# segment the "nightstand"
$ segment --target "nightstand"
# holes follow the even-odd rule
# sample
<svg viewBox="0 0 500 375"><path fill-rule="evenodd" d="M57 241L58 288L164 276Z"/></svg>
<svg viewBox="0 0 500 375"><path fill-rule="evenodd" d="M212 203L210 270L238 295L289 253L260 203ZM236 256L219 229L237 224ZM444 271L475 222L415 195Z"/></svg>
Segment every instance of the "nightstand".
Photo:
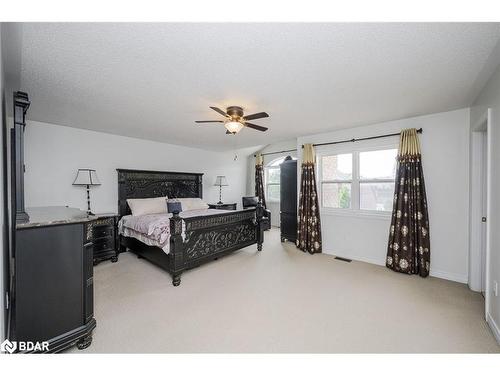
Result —
<svg viewBox="0 0 500 375"><path fill-rule="evenodd" d="M117 227L119 216L114 213L95 214L96 219L92 221L93 253L93 262L94 266L100 262L106 260L110 260L113 262L117 262L119 253L118 248L118 234Z"/></svg>
<svg viewBox="0 0 500 375"><path fill-rule="evenodd" d="M237 204L235 203L223 203L221 204L208 204L210 209L229 210L236 210Z"/></svg>

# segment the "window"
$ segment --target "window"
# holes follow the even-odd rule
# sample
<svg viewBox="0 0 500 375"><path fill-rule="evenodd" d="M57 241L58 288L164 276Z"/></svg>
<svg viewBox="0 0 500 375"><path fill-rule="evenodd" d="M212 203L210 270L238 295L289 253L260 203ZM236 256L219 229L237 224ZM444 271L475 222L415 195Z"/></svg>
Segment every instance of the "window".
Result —
<svg viewBox="0 0 500 375"><path fill-rule="evenodd" d="M276 201L276 202L280 200L280 164L284 161L286 157L282 157L272 161L266 165L265 170L265 191L267 201ZM293 161L297 158L292 157Z"/></svg>
<svg viewBox="0 0 500 375"><path fill-rule="evenodd" d="M395 179L397 149L390 149L388 150L382 150L363 152L359 152L359 157L360 209L365 210L392 211Z"/></svg>
<svg viewBox="0 0 500 375"><path fill-rule="evenodd" d="M351 206L352 168L352 154L340 154L336 155L322 156L323 175L322 186L322 197L323 207L340 208L350 208Z"/></svg>
<svg viewBox="0 0 500 375"><path fill-rule="evenodd" d="M392 211L397 150L396 148L365 151L354 151L349 153L327 154L317 157L320 170L320 194L322 207L326 208L377 211Z"/></svg>

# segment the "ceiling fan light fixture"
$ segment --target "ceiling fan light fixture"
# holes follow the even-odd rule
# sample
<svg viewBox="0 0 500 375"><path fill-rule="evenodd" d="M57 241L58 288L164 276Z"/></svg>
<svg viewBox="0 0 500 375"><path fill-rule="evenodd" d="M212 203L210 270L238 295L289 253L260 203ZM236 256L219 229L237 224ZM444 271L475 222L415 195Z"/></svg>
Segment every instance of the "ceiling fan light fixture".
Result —
<svg viewBox="0 0 500 375"><path fill-rule="evenodd" d="M261 112L248 115L244 116L243 108L238 106L230 106L224 111L219 108L215 107L210 107L210 108L226 118L223 120L211 120L195 121L195 123L203 124L206 123L217 123L221 124L223 123L226 129L226 134L231 134L235 135L241 131L244 127L252 129L263 132L268 130L268 128L248 122L248 120L253 120L257 119L266 118L270 116L265 112Z"/></svg>
<svg viewBox="0 0 500 375"><path fill-rule="evenodd" d="M224 123L225 128L231 133L235 134L242 130L244 126L241 122L232 120Z"/></svg>

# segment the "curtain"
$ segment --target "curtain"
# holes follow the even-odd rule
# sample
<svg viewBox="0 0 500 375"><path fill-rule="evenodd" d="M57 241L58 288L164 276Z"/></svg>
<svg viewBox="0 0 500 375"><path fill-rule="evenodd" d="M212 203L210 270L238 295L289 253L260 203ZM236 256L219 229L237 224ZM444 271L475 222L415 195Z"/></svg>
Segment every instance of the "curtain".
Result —
<svg viewBox="0 0 500 375"><path fill-rule="evenodd" d="M428 212L426 194L422 166L419 140L415 129L407 129L402 131L400 139L392 216L389 236L386 266L395 271L410 274L417 274L423 277L428 276L430 267L430 248Z"/></svg>
<svg viewBox="0 0 500 375"><path fill-rule="evenodd" d="M260 153L256 155L255 174L255 194L259 199L259 200L264 208L266 208L266 205L264 189L264 173L263 158L261 154Z"/></svg>
<svg viewBox="0 0 500 375"><path fill-rule="evenodd" d="M315 174L315 158L313 144L305 144L303 151L303 159L301 167L301 182L300 186L298 220L297 239L296 246L303 251L306 251L312 254L322 252L321 228L319 208L316 183Z"/></svg>

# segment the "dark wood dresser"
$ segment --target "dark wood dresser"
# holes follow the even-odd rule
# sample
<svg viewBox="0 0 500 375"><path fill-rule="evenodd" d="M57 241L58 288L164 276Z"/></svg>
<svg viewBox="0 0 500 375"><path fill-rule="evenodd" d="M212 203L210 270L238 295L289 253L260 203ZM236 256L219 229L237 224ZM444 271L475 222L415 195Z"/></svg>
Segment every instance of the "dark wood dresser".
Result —
<svg viewBox="0 0 500 375"><path fill-rule="evenodd" d="M8 280L6 293L7 335L12 344L13 352L58 352L76 344L81 349L88 347L92 340L92 333L97 324L94 318L93 270L94 222L96 218L80 210L66 207L43 207L26 209L24 195L24 132L26 125L26 114L30 104L28 94L23 92L15 92L13 98L14 112L10 146L11 163L10 174L10 202L9 245L5 255Z"/></svg>
<svg viewBox="0 0 500 375"><path fill-rule="evenodd" d="M119 216L113 213L104 213L102 214L96 214L96 219L92 221L93 241L93 262L94 266L102 261L109 260L112 262L117 262L119 253L118 248L118 235L117 227Z"/></svg>
<svg viewBox="0 0 500 375"><path fill-rule="evenodd" d="M295 243L297 236L297 161L287 158L280 166L280 223L281 241L287 240Z"/></svg>
<svg viewBox="0 0 500 375"><path fill-rule="evenodd" d="M25 351L58 352L76 344L80 350L88 347L92 340L92 332L96 325L93 308L93 252L95 228L94 223L101 219L88 215L77 209L65 207L40 207L26 210L29 215L29 221L17 224L15 229L13 260L14 266L11 270L10 313L10 325L9 340L18 342L45 342L48 346L41 350L34 349Z"/></svg>

